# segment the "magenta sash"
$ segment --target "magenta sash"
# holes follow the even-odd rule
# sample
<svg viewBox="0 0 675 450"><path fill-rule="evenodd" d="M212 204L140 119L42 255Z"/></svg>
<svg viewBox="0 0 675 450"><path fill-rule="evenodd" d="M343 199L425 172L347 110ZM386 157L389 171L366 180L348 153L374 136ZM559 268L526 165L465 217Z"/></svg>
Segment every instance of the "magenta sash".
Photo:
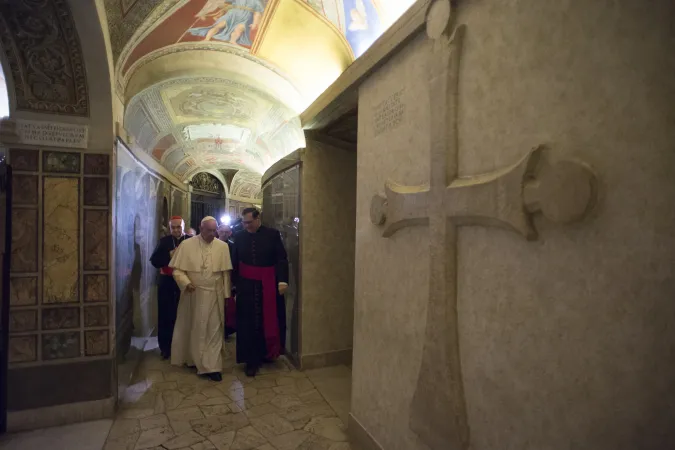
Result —
<svg viewBox="0 0 675 450"><path fill-rule="evenodd" d="M263 329L265 338L267 354L267 358L273 360L279 357L280 353L280 335L277 311L277 296L276 277L275 266L270 266L266 267L252 266L240 262L239 271L239 276L246 279L261 281L263 290L262 295Z"/></svg>

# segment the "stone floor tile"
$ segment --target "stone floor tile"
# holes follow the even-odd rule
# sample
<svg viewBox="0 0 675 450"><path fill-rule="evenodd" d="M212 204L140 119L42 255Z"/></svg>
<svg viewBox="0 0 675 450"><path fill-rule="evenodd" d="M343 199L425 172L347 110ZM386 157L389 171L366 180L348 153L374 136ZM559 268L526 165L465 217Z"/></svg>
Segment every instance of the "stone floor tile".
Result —
<svg viewBox="0 0 675 450"><path fill-rule="evenodd" d="M255 418L250 418L251 425L266 438L270 438L279 435L288 433L295 430L292 424L275 413L269 414Z"/></svg>
<svg viewBox="0 0 675 450"><path fill-rule="evenodd" d="M196 444L195 444L190 447L190 450L216 450L217 448L215 445L208 440L205 440L201 442Z"/></svg>
<svg viewBox="0 0 675 450"><path fill-rule="evenodd" d="M305 427L304 430L331 440L334 441L347 441L346 429L341 419L334 417L313 417Z"/></svg>
<svg viewBox="0 0 675 450"><path fill-rule="evenodd" d="M171 427L167 426L147 430L141 432L134 448L134 450L144 450L160 446L170 439L174 437L174 433Z"/></svg>
<svg viewBox="0 0 675 450"><path fill-rule="evenodd" d="M227 404L220 404L218 405L200 405L200 409L205 417L216 416L221 416L232 413L229 407Z"/></svg>
<svg viewBox="0 0 675 450"><path fill-rule="evenodd" d="M270 403L266 403L261 405L244 408L243 410L247 417L252 418L261 416L267 414L278 412L281 410Z"/></svg>
<svg viewBox="0 0 675 450"><path fill-rule="evenodd" d="M163 447L169 450L174 450L186 448L201 442L207 439L194 431L189 432L175 437L163 443Z"/></svg>
<svg viewBox="0 0 675 450"><path fill-rule="evenodd" d="M210 435L207 440L213 444L217 450L229 450L232 443L234 439L236 432L234 431L229 431L225 432L222 432Z"/></svg>
<svg viewBox="0 0 675 450"><path fill-rule="evenodd" d="M271 404L281 409L283 409L295 406L301 405L304 403L297 396L293 395L278 395L270 401Z"/></svg>
<svg viewBox="0 0 675 450"><path fill-rule="evenodd" d="M173 430L175 435L181 435L193 430L192 424L189 421L177 420L170 421L170 425Z"/></svg>
<svg viewBox="0 0 675 450"><path fill-rule="evenodd" d="M312 436L311 433L307 432L303 430L297 430L289 433L274 437L269 439L270 443L278 450L295 450L304 442Z"/></svg>
<svg viewBox="0 0 675 450"><path fill-rule="evenodd" d="M221 416L211 416L204 419L190 421L194 430L203 436L207 437L213 434L237 430L245 427L249 425L249 419L242 413L234 413Z"/></svg>
<svg viewBox="0 0 675 450"><path fill-rule="evenodd" d="M257 431L252 426L248 426L237 431L233 442L229 450L250 450L268 443L268 441Z"/></svg>
<svg viewBox="0 0 675 450"><path fill-rule="evenodd" d="M197 376L193 369L172 366L154 353L145 356L137 379L122 396L121 408L109 434L105 450L150 450L154 448L167 450L352 450L346 441L345 426L340 418L346 419L349 411L350 383L350 370L345 367L312 370L306 373L295 370L283 358L275 364L265 365L256 377L247 377L243 372L243 366L234 364L234 341L225 345L232 359L228 369L223 369L223 382L213 382Z"/></svg>
<svg viewBox="0 0 675 450"><path fill-rule="evenodd" d="M131 419L117 418L113 423L108 434L109 438L116 438L136 433L141 431L140 423L138 419Z"/></svg>
<svg viewBox="0 0 675 450"><path fill-rule="evenodd" d="M169 426L169 421L168 417L164 414L159 414L141 419L140 420L140 426L143 431L148 430L153 428L164 427Z"/></svg>
<svg viewBox="0 0 675 450"><path fill-rule="evenodd" d="M196 419L200 419L204 417L199 407L196 406L188 408L174 410L167 413L168 418L173 421L190 421Z"/></svg>
<svg viewBox="0 0 675 450"><path fill-rule="evenodd" d="M165 409L167 411L177 409L182 402L186 396L177 390L166 391L162 392L162 396L164 401Z"/></svg>
<svg viewBox="0 0 675 450"><path fill-rule="evenodd" d="M336 443L332 444L329 450L352 450L352 448L348 442L339 442L341 443Z"/></svg>

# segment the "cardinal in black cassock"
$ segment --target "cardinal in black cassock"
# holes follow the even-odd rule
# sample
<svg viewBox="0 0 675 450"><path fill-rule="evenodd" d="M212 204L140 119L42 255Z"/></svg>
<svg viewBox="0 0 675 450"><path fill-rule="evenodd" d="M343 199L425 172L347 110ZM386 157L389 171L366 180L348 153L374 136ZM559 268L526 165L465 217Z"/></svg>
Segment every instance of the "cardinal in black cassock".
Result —
<svg viewBox="0 0 675 450"><path fill-rule="evenodd" d="M275 360L284 352L286 331L285 302L284 295L288 285L288 264L287 255L279 231L261 225L259 211L254 208L247 208L242 213L244 229L235 234L232 259L233 271L233 278L237 293L236 320L237 328L236 353L237 363L246 363L246 375L254 377L262 363Z"/></svg>
<svg viewBox="0 0 675 450"><path fill-rule="evenodd" d="M184 220L179 216L172 216L169 222L170 235L161 238L151 256L150 261L154 267L160 269L158 284L158 338L161 355L165 359L170 359L173 332L176 321L180 290L173 277L173 269L168 267L175 250L188 236L184 234Z"/></svg>

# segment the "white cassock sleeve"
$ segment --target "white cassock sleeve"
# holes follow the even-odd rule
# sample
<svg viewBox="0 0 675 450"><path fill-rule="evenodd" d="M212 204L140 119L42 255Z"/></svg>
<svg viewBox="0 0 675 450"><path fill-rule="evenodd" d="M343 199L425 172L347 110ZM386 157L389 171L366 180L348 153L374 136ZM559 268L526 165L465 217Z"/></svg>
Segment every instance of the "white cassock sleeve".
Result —
<svg viewBox="0 0 675 450"><path fill-rule="evenodd" d="M187 275L187 273L178 269L174 269L173 272L173 277L182 293L185 289L191 282L191 281Z"/></svg>

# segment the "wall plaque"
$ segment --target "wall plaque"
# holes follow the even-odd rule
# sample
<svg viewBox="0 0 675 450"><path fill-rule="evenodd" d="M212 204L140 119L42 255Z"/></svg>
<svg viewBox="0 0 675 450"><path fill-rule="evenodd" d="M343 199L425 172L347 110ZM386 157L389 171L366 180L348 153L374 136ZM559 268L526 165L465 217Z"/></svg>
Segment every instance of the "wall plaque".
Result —
<svg viewBox="0 0 675 450"><path fill-rule="evenodd" d="M88 141L88 126L84 125L59 123L40 121L16 120L16 130L20 143L33 145L59 147L77 148L86 149Z"/></svg>
<svg viewBox="0 0 675 450"><path fill-rule="evenodd" d="M405 110L405 103L402 102L402 98L404 91L403 89L397 92L396 92L378 104L375 108L375 137L385 132L396 128L402 123Z"/></svg>

